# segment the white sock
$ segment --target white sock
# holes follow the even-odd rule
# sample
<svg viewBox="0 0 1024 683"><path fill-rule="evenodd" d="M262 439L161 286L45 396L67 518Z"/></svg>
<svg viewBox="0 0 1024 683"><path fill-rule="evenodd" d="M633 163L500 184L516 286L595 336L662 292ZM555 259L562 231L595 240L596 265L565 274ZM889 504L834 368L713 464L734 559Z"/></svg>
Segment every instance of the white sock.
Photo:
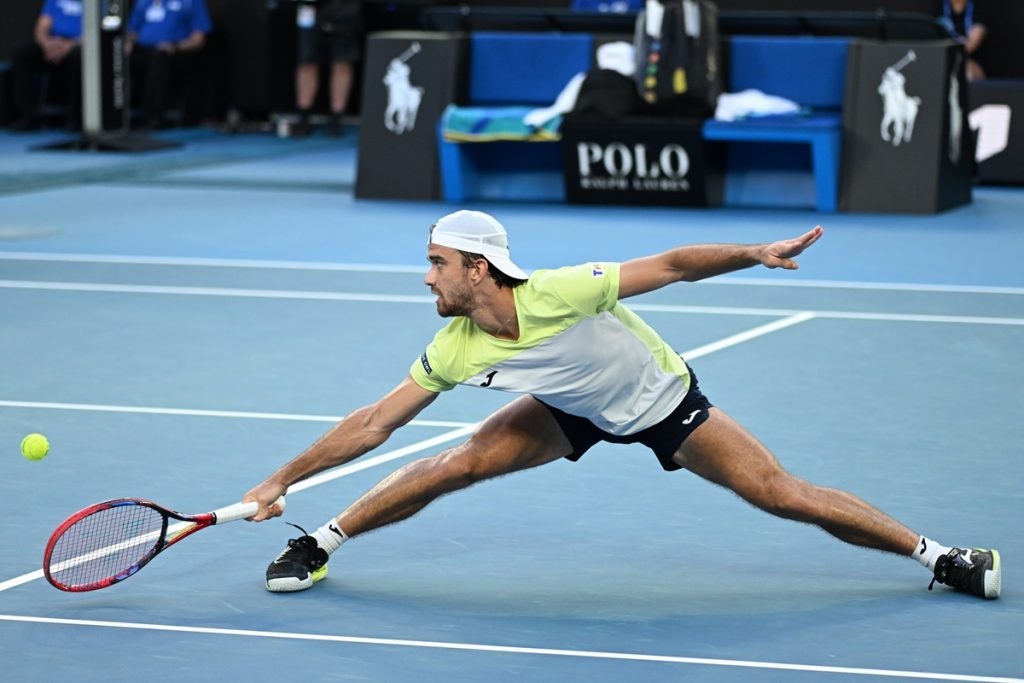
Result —
<svg viewBox="0 0 1024 683"><path fill-rule="evenodd" d="M934 571L937 560L940 556L947 554L951 549L923 536L921 536L914 552L913 557L930 570Z"/></svg>
<svg viewBox="0 0 1024 683"><path fill-rule="evenodd" d="M311 534L316 540L319 547L324 550L330 555L340 547L349 538L337 524L334 518Z"/></svg>

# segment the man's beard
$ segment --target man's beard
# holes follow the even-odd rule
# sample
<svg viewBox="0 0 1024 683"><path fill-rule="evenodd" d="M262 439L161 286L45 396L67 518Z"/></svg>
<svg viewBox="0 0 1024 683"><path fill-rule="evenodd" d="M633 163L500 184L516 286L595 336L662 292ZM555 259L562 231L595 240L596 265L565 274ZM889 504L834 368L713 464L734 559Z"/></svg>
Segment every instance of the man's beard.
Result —
<svg viewBox="0 0 1024 683"><path fill-rule="evenodd" d="M472 298L468 291L461 289L453 290L444 295L438 295L436 306L438 314L442 317L447 317L468 316L472 309Z"/></svg>

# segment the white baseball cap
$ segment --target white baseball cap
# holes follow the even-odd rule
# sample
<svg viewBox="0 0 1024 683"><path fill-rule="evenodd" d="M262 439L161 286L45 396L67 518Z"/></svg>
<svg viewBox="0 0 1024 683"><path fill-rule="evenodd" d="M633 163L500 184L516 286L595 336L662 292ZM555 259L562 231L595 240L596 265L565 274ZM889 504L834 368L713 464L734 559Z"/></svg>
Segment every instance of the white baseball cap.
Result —
<svg viewBox="0 0 1024 683"><path fill-rule="evenodd" d="M510 260L508 239L506 230L494 217L479 211L461 210L443 217L431 228L430 243L472 253L481 254L500 271L511 277L518 279L527 279L528 275Z"/></svg>

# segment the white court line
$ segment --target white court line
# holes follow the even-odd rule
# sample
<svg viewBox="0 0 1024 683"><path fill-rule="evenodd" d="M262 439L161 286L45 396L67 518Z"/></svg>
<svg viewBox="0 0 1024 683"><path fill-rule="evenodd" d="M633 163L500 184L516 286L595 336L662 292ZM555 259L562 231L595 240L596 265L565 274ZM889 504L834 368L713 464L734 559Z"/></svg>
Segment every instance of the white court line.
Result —
<svg viewBox="0 0 1024 683"><path fill-rule="evenodd" d="M199 267L336 272L365 272L426 274L427 265L407 266L400 265L291 261L204 258L74 254L70 253L22 252L0 252L0 260L11 260L111 264L144 265L158 265Z"/></svg>
<svg viewBox="0 0 1024 683"><path fill-rule="evenodd" d="M701 357L715 352L791 326L805 322L814 318L814 314L809 312L803 312L739 333L685 352L681 354L687 360Z"/></svg>
<svg viewBox="0 0 1024 683"><path fill-rule="evenodd" d="M727 285L810 288L924 292L949 293L1024 295L1024 287L914 283L874 282L865 282L838 280L790 279L771 280L756 278L730 277L726 276L709 279L700 283Z"/></svg>
<svg viewBox="0 0 1024 683"><path fill-rule="evenodd" d="M218 417L249 419L322 422L338 422L345 416L335 416L257 412L232 411L111 405L0 400L0 407L67 410L189 416ZM461 421L425 420L415 419L407 426L434 427L466 427L476 424Z"/></svg>
<svg viewBox="0 0 1024 683"><path fill-rule="evenodd" d="M813 672L820 673L984 683L1024 683L1024 679L1016 678L850 667L827 666L776 662L718 659L597 651L525 647L434 641L364 637L203 627L193 627L158 624L20 616L0 614L1 621L110 628L228 636L237 636L291 640L464 651L628 661L633 661L756 669Z"/></svg>
<svg viewBox="0 0 1024 683"><path fill-rule="evenodd" d="M964 324L980 324L1017 326L1024 325L1024 318L973 316L938 315L930 314L895 314L859 312L827 311L815 311L816 317L834 319L912 322Z"/></svg>
<svg viewBox="0 0 1024 683"><path fill-rule="evenodd" d="M0 280L0 288L61 291L175 295L334 301L357 301L383 303L435 303L436 297L428 296L289 290L278 290L169 286L126 285L97 283ZM815 317L837 319L999 325L1024 326L1024 318L861 312L853 311L809 310L707 306L693 306L628 303L629 308L638 311L732 315L789 316L811 312Z"/></svg>
<svg viewBox="0 0 1024 683"><path fill-rule="evenodd" d="M381 264L362 264L346 263L181 257L132 256L118 255L0 251L0 260L143 265L167 265L171 266L341 272L367 272L424 274L427 267ZM702 284L780 287L823 288L964 293L1024 295L1024 287L1014 287L876 282L865 282L834 280L810 280L745 278L725 276L706 280Z"/></svg>
<svg viewBox="0 0 1024 683"><path fill-rule="evenodd" d="M153 294L281 299L378 302L395 303L433 303L437 297L421 295L401 295L290 290L276 290L175 286L127 285L96 283L0 280L0 288L63 291Z"/></svg>
<svg viewBox="0 0 1024 683"><path fill-rule="evenodd" d="M651 304L636 304L628 303L628 307L634 311L723 315L768 316L788 316L809 313L818 318L853 320L867 320L905 322L923 322L957 324L974 324L1019 326L1024 325L1024 318L922 314L913 314L820 310L770 309L753 308L669 305Z"/></svg>

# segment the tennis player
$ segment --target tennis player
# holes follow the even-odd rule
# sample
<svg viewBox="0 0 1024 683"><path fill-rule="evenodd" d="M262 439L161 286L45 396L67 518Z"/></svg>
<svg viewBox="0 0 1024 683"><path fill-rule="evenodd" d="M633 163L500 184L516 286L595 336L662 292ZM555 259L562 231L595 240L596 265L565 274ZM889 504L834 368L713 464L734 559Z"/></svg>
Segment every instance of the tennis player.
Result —
<svg viewBox="0 0 1024 683"><path fill-rule="evenodd" d="M317 441L246 494L242 500L260 503L255 522L282 514L274 502L291 485L324 470L346 463L381 445L444 392L460 384L522 394L486 419L465 443L401 467L312 534L293 539L266 571L266 588L274 592L304 591L326 575L328 557L350 538L408 518L439 497L487 479L566 458L575 462L598 441L647 445L666 471L686 469L733 492L770 514L816 525L847 543L914 558L931 571L936 581L980 597L997 598L1001 587L1000 557L996 550L950 548L922 536L852 494L811 484L785 471L765 446L706 398L688 364L621 300L683 281L691 282L758 265L796 270L795 258L823 235L819 226L796 238L767 244L686 246L622 263L601 262L527 274L510 260L506 230L493 216L473 211L459 211L441 218L429 233L427 285L435 296L438 315L451 319L413 363L408 376L385 397L346 416Z"/></svg>

